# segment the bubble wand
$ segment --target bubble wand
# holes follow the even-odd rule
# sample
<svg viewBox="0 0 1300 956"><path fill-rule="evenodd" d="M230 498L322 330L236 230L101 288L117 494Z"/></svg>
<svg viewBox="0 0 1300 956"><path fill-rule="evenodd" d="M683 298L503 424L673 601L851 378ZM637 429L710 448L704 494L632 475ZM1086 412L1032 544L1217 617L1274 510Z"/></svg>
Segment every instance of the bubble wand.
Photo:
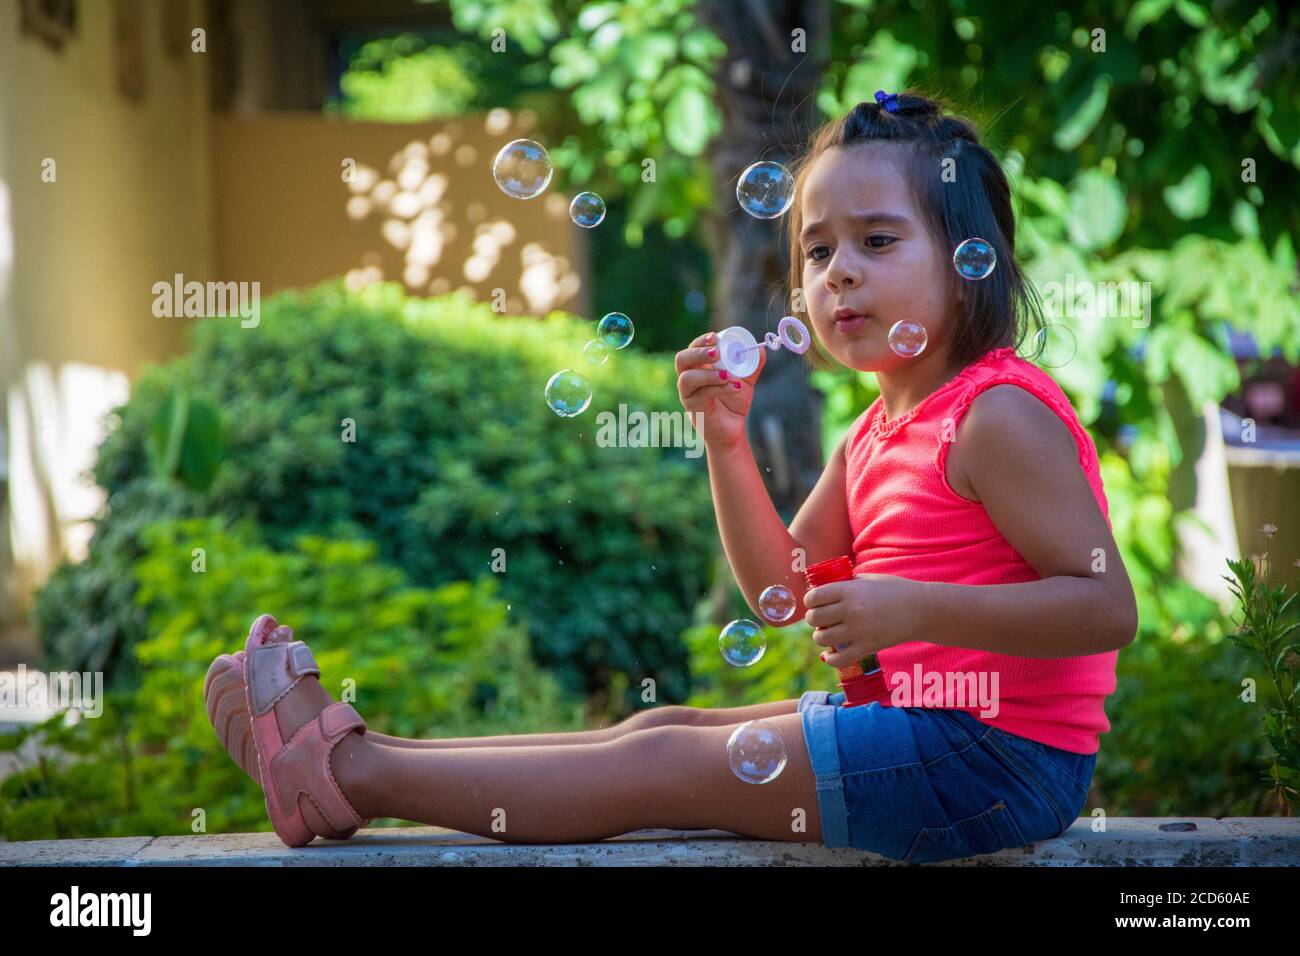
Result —
<svg viewBox="0 0 1300 956"><path fill-rule="evenodd" d="M797 354L805 353L811 345L811 337L805 324L793 316L784 316L778 324L778 332L767 332L762 343L758 342L750 331L742 326L731 326L718 333L717 344L719 355L718 361L727 372L737 378L746 378L757 370L759 363L758 349L765 347L776 352L782 346Z"/></svg>

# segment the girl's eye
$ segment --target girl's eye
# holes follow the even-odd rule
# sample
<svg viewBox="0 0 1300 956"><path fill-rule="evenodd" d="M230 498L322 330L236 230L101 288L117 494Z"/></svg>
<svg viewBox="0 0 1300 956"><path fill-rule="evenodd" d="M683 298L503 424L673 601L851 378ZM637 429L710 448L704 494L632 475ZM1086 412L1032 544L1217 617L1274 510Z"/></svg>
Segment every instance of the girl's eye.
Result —
<svg viewBox="0 0 1300 956"><path fill-rule="evenodd" d="M878 249L886 248L890 244L897 241L896 237L883 234L874 234L868 237L867 243L871 248ZM823 245L818 245L810 248L806 254L806 258L816 261L823 261L825 257L816 255L818 250L827 250L827 247ZM877 240L884 240L878 243Z"/></svg>

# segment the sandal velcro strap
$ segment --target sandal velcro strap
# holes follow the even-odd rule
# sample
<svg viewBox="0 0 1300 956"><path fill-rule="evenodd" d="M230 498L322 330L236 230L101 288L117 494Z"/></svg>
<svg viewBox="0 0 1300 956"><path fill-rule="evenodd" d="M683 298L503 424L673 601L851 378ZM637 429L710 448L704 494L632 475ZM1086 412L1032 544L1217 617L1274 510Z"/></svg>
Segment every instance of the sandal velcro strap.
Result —
<svg viewBox="0 0 1300 956"><path fill-rule="evenodd" d="M287 663L288 673L295 679L308 675L320 676L320 670L309 647L304 642L296 641L288 645L290 652Z"/></svg>
<svg viewBox="0 0 1300 956"><path fill-rule="evenodd" d="M331 741L336 741L354 729L364 733L366 729L365 721L350 703L342 701L338 701L329 705L321 711L319 717L324 737Z"/></svg>
<svg viewBox="0 0 1300 956"><path fill-rule="evenodd" d="M265 714L305 676L312 675L319 676L320 671L309 648L301 641L286 643L273 643L254 647L246 657L246 665L250 674L249 685L252 709L255 714Z"/></svg>
<svg viewBox="0 0 1300 956"><path fill-rule="evenodd" d="M348 702L334 702L322 710L316 720L305 723L272 759L271 779L277 792L279 806L287 808L297 807L300 795L306 795L327 822L330 832L316 834L331 839L345 839L370 822L367 818L362 818L341 790L329 765L329 755L341 739L354 728L364 733L366 723Z"/></svg>

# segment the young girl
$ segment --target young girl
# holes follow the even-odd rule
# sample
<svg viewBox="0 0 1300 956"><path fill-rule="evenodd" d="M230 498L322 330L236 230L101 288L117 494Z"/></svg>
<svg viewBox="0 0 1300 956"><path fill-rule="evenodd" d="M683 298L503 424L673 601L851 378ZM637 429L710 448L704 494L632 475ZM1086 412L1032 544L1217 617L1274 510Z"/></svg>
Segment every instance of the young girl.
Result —
<svg viewBox="0 0 1300 956"><path fill-rule="evenodd" d="M966 120L944 114L932 100L908 93L864 103L820 131L798 169L791 227L792 278L819 346L846 367L876 372L882 395L853 423L788 531L767 495L745 435L745 417L762 368L741 382L714 368L716 335L703 335L676 356L680 395L686 410L700 412L720 533L734 573L751 606L771 584L783 583L801 598L793 620L807 620L825 663L840 668L876 652L891 695L865 706L845 707L843 693L809 692L800 698L731 709L654 707L608 729L577 733L418 741L371 733L350 703L331 702L307 647L267 614L255 622L243 654L214 660L205 691L210 715L226 748L263 787L273 826L289 846L350 836L376 816L404 818L514 843L591 842L642 828L724 829L746 837L857 847L899 860L929 862L1015 847L1062 833L1083 808L1106 718L1103 701L1114 690L1116 653L1136 634L1135 598L1111 534L1094 445L1053 379L1013 354L1033 298L1014 260L1014 222L1006 176ZM788 762L776 778L762 785L741 782L728 766L727 743L737 725L759 717L774 725L786 741ZM993 244L998 264L986 279L958 277L951 262L957 244L976 235ZM841 554L853 557L855 578L806 590L801 568ZM925 348L907 359L890 350L888 331L904 318L925 328Z"/></svg>

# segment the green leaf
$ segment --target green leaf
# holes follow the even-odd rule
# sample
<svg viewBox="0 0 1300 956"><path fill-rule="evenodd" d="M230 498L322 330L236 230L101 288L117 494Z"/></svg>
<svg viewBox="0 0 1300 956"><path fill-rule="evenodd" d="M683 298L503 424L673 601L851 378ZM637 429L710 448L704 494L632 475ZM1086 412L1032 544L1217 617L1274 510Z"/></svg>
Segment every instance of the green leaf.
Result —
<svg viewBox="0 0 1300 956"><path fill-rule="evenodd" d="M682 50L684 57L702 67L711 68L717 60L725 56L727 52L726 44L711 31L703 28L696 28L688 32L682 39Z"/></svg>
<svg viewBox="0 0 1300 956"><path fill-rule="evenodd" d="M193 490L206 491L225 456L225 441L218 411L210 402L200 399L191 399L185 389L177 384L156 412L149 432L149 455L156 477L164 482L176 478Z"/></svg>
<svg viewBox="0 0 1300 956"><path fill-rule="evenodd" d="M606 3L589 4L582 9L577 18L577 24L582 30L593 31L611 18L617 16L625 5L621 3L610 2Z"/></svg>
<svg viewBox="0 0 1300 956"><path fill-rule="evenodd" d="M155 475L161 480L168 480L175 475L188 413L188 397L184 389L178 384L174 384L171 392L155 413L149 435L149 452Z"/></svg>
<svg viewBox="0 0 1300 956"><path fill-rule="evenodd" d="M1256 107L1260 100L1260 92L1255 87L1260 69L1253 56L1246 52L1237 38L1226 34L1216 26L1201 32L1197 38L1192 59L1201 81L1202 91L1208 101L1217 104L1227 104L1235 113ZM1239 66L1235 73L1230 70Z"/></svg>
<svg viewBox="0 0 1300 956"><path fill-rule="evenodd" d="M664 31L655 31L645 34L629 38L621 53L621 59L629 74L643 81L650 81L661 75L666 65L677 56L677 40L673 35Z"/></svg>
<svg viewBox="0 0 1300 956"><path fill-rule="evenodd" d="M1132 8L1125 26L1125 33L1131 39L1135 39L1142 29L1147 25L1159 19L1173 4L1173 0L1140 0Z"/></svg>
<svg viewBox="0 0 1300 956"><path fill-rule="evenodd" d="M622 42L626 34L621 22L614 20L605 23L593 32L588 41L589 49L603 60L607 60L612 53Z"/></svg>
<svg viewBox="0 0 1300 956"><path fill-rule="evenodd" d="M1271 255L1273 263L1279 269L1289 272L1295 268L1296 260L1296 252L1289 233L1283 231L1276 239Z"/></svg>
<svg viewBox="0 0 1300 956"><path fill-rule="evenodd" d="M551 58L555 65L551 74L552 83L561 88L569 88L594 77L599 73L600 67L599 63L582 42L574 39L566 39L552 47Z"/></svg>
<svg viewBox="0 0 1300 956"><path fill-rule="evenodd" d="M858 99L869 99L876 89L895 91L904 88L917 62L917 48L896 39L889 30L880 30L874 34L864 54L865 65L871 71L874 83L869 94Z"/></svg>
<svg viewBox="0 0 1300 956"><path fill-rule="evenodd" d="M573 95L573 102L583 122L590 124L613 121L620 115L623 104L619 74L608 72L578 88Z"/></svg>
<svg viewBox="0 0 1300 956"><path fill-rule="evenodd" d="M1091 134L1104 114L1108 100L1112 79L1104 73L1096 77L1089 93L1053 135L1053 141L1057 148L1066 151L1074 150Z"/></svg>
<svg viewBox="0 0 1300 956"><path fill-rule="evenodd" d="M1235 360L1217 345L1193 332L1179 329L1174 332L1176 344L1170 356L1170 364L1181 380L1190 400L1197 409L1208 401L1218 402L1237 389L1240 383L1238 368Z"/></svg>
<svg viewBox="0 0 1300 956"><path fill-rule="evenodd" d="M1241 236L1254 239L1259 237L1259 225L1258 216L1253 206L1245 200L1239 199L1234 203L1231 214L1231 220L1234 230Z"/></svg>
<svg viewBox="0 0 1300 956"><path fill-rule="evenodd" d="M1089 250L1103 249L1116 241L1124 231L1127 218L1125 190L1113 177L1093 168L1079 174L1071 187L1068 228L1071 240Z"/></svg>
<svg viewBox="0 0 1300 956"><path fill-rule="evenodd" d="M1025 198L1034 203L1044 212L1054 218L1064 219L1068 217L1070 197L1068 191L1059 183L1052 179L1044 177L1033 179L1026 177L1020 181L1020 192Z"/></svg>
<svg viewBox="0 0 1300 956"><path fill-rule="evenodd" d="M1175 9L1182 19L1189 25L1198 29L1205 26L1208 21L1208 16L1206 10L1191 0L1175 0Z"/></svg>
<svg viewBox="0 0 1300 956"><path fill-rule="evenodd" d="M834 77L828 74L823 77L823 87L818 99L820 105L832 115L843 115L860 102L873 101L874 92L879 89L894 91L906 87L908 78L917 64L918 52L915 47L899 41L886 29L875 33L863 54L849 68L836 94Z"/></svg>
<svg viewBox="0 0 1300 956"><path fill-rule="evenodd" d="M190 403L188 417L179 453L179 477L190 488L197 491L207 491L225 456L225 440L218 409L209 402L198 399Z"/></svg>
<svg viewBox="0 0 1300 956"><path fill-rule="evenodd" d="M1163 189L1162 195L1167 205L1176 217L1185 220L1200 218L1208 211L1210 204L1211 173L1204 165L1198 164L1190 170L1180 183Z"/></svg>
<svg viewBox="0 0 1300 956"><path fill-rule="evenodd" d="M1274 154L1289 161L1293 164L1300 167L1300 111L1290 105L1284 94L1279 94L1280 108L1268 99L1263 100L1255 114L1257 128Z"/></svg>
<svg viewBox="0 0 1300 956"><path fill-rule="evenodd" d="M697 156L703 153L712 133L711 123L714 112L710 98L694 86L683 86L674 93L665 109L665 135L670 145L681 154L688 156Z"/></svg>

